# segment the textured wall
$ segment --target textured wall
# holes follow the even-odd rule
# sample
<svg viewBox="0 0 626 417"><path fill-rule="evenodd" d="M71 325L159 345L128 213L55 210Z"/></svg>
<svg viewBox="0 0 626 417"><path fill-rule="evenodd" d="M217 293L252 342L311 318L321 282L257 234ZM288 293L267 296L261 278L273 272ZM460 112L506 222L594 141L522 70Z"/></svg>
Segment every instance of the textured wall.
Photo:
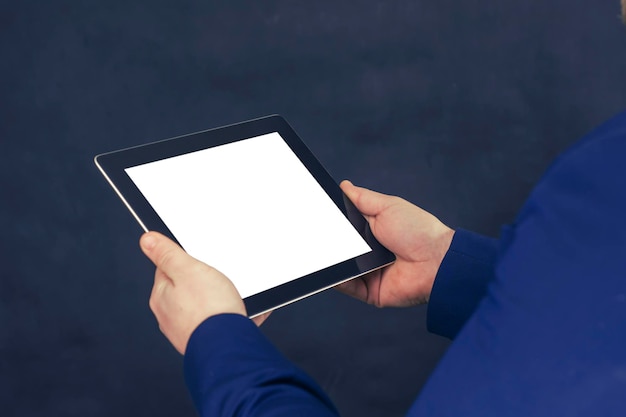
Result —
<svg viewBox="0 0 626 417"><path fill-rule="evenodd" d="M147 305L153 270L137 248L140 229L94 167L92 157L98 153L273 113L283 114L337 180L350 177L355 183L401 195L435 213L445 222L496 236L502 223L509 222L552 157L591 128L626 107L626 33L618 18L618 0L556 0L525 2L442 0L337 2L333 1L81 1L3 1L0 5L0 409L3 416L194 416L182 379L181 359L160 334ZM330 291L280 310L264 326L265 333L291 358L315 376L346 416L402 416L444 350L447 342L424 331L425 309L377 310Z"/></svg>

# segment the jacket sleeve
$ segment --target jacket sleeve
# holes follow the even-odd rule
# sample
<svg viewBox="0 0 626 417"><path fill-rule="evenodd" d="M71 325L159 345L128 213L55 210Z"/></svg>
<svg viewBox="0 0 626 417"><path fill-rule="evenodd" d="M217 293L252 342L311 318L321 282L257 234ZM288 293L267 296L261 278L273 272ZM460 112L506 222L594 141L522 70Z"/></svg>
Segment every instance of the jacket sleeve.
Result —
<svg viewBox="0 0 626 417"><path fill-rule="evenodd" d="M313 380L283 357L264 336L253 322L243 316L231 314L226 314L208 318L193 333L189 341L184 359L184 370L187 386L200 416L207 417L253 417L313 416L317 417L337 416L337 412L329 399Z"/></svg>
<svg viewBox="0 0 626 417"><path fill-rule="evenodd" d="M626 263L626 172L623 165L626 152L626 112L595 132L557 159L535 188L512 226L503 233L494 279L489 284L485 295L436 368L410 412L409 416L622 416L626 407Z"/></svg>
<svg viewBox="0 0 626 417"><path fill-rule="evenodd" d="M494 267L497 255L498 240L490 238L459 228L455 233L450 247L444 258L436 277L428 305L427 320L428 331L449 338L454 338L474 311L486 293L488 284L494 279Z"/></svg>

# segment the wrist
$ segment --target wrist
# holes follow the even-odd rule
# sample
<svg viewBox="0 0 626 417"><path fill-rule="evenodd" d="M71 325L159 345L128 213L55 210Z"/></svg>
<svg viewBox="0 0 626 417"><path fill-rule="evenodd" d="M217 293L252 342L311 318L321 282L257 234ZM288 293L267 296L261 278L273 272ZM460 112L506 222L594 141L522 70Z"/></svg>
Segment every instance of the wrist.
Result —
<svg viewBox="0 0 626 417"><path fill-rule="evenodd" d="M437 269L439 268L444 258L451 246L451 244L455 234L455 230L444 225L438 241L437 265Z"/></svg>
<svg viewBox="0 0 626 417"><path fill-rule="evenodd" d="M433 241L435 242L434 247L434 252L432 262L432 272L429 274L431 278L426 292L425 303L429 302L432 291L437 275L445 257L449 250L455 233L455 230L441 223L441 227Z"/></svg>

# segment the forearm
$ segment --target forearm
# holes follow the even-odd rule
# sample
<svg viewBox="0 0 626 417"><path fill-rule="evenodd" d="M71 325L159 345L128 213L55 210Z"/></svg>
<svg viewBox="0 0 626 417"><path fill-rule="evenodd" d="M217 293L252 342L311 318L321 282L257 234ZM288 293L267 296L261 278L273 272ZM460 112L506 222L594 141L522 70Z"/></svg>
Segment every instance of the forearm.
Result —
<svg viewBox="0 0 626 417"><path fill-rule="evenodd" d="M296 416L300 417L315 416L336 416L337 414L331 402L313 380L283 357L248 319L233 315L221 315L207 320L194 332L189 342L185 357L185 377L190 393L201 416L246 416L263 417Z"/></svg>
<svg viewBox="0 0 626 417"><path fill-rule="evenodd" d="M472 314L486 293L488 284L494 279L494 267L498 249L498 240L486 237L459 228L455 233L450 247L438 271L429 300L427 322L429 331L450 338L454 338Z"/></svg>

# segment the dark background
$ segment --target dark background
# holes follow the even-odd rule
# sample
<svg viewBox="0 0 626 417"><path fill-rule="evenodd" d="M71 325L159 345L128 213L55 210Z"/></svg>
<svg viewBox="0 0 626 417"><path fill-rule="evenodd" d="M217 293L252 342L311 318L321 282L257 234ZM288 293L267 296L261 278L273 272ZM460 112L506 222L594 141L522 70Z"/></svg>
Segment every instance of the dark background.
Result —
<svg viewBox="0 0 626 417"><path fill-rule="evenodd" d="M98 153L274 113L283 114L337 180L350 177L355 183L402 196L431 211L448 224L497 236L501 224L511 221L532 186L555 155L599 123L626 108L626 32L620 22L618 0L557 0L513 2L494 0L338 1L80 1L1 1L0 10L0 414L4 416L195 416L182 379L181 358L160 334L147 304L154 270L138 249L139 227L91 162ZM400 416L405 412L448 344L425 331L425 308L380 311L330 291L277 311L262 329L281 350L318 380L345 416Z"/></svg>

